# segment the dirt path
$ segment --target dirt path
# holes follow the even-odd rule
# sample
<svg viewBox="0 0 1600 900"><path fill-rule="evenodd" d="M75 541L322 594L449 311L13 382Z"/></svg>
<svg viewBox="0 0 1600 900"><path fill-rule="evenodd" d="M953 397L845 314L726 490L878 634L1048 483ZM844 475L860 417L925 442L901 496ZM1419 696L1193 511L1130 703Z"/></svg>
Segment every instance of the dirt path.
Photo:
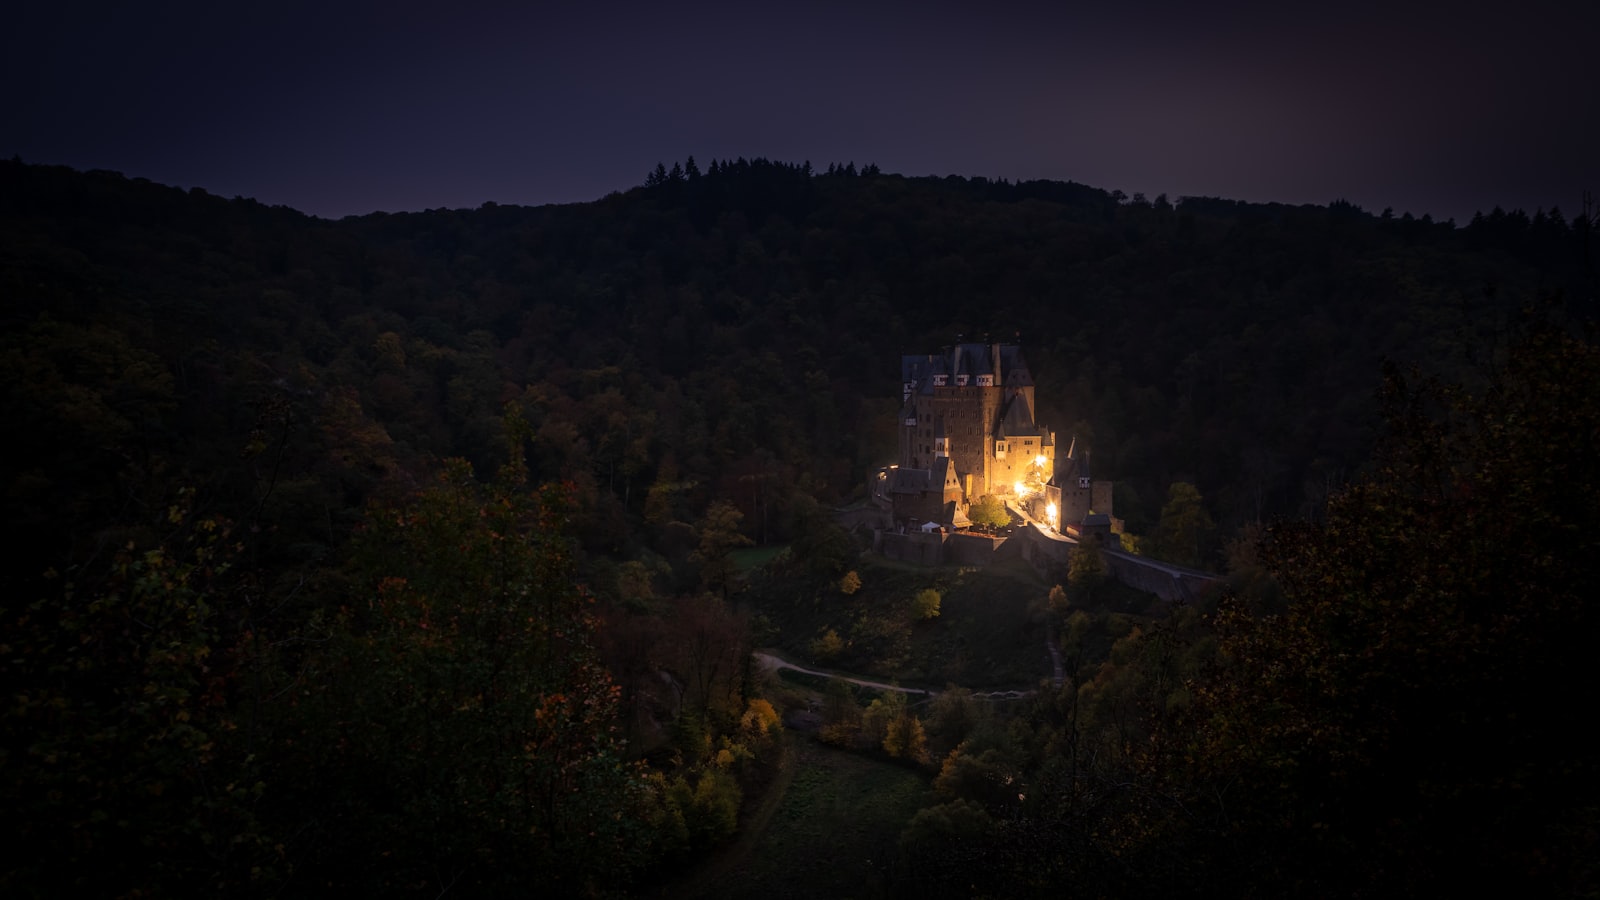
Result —
<svg viewBox="0 0 1600 900"><path fill-rule="evenodd" d="M760 800L738 824L738 837L733 843L715 852L711 859L696 869L690 877L662 892L661 897L688 900L705 896L708 889L724 880L727 875L741 866L764 834L773 816L780 806L793 780L798 767L799 750L793 737L785 731L783 755L777 773L767 786Z"/></svg>
<svg viewBox="0 0 1600 900"><path fill-rule="evenodd" d="M738 837L679 882L663 886L655 893L643 892L641 896L654 896L667 900L688 900L705 896L726 882L730 874L739 871L747 862L764 835L794 781L797 772L806 765L805 755L817 745L786 730L784 753L777 772L757 803L740 818ZM772 672L785 669L819 677L835 679L876 690L895 691L927 698L935 697L940 692L900 686L839 673L812 669L791 663L769 651L755 651L752 655L762 670ZM973 692L975 698L997 700L1019 699L1032 695L1036 691L1011 691Z"/></svg>
<svg viewBox="0 0 1600 900"><path fill-rule="evenodd" d="M806 668L789 662L768 651L754 651L752 655L764 671L774 671L785 669L820 677L842 680L849 683L882 691L891 691L924 696L931 696L938 693L918 688L911 688L849 676L844 674Z"/></svg>
<svg viewBox="0 0 1600 900"><path fill-rule="evenodd" d="M892 691L929 698L935 697L942 692L918 688L912 688L856 677L841 673L806 668L789 662L769 651L754 651L752 655L764 671L773 672L784 669L790 670L813 676L840 680L848 683L881 691ZM999 700L1019 699L1036 694L1034 690L1001 690L1003 691L971 692L973 698Z"/></svg>

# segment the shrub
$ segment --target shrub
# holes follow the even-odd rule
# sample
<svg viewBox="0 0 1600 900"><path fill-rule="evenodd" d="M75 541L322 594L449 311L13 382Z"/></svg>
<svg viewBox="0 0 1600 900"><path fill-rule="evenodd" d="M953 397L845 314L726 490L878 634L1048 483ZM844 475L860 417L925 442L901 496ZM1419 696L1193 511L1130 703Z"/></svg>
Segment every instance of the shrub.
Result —
<svg viewBox="0 0 1600 900"><path fill-rule="evenodd" d="M810 644L812 655L819 660L828 660L837 656L844 650L844 642L835 630L830 628L821 636Z"/></svg>
<svg viewBox="0 0 1600 900"><path fill-rule="evenodd" d="M1010 524L1010 516L1001 499L994 495L986 495L977 502L971 505L968 512L968 519L975 524L998 528Z"/></svg>
<svg viewBox="0 0 1600 900"><path fill-rule="evenodd" d="M857 571L851 570L842 577L839 582L839 590L847 596L854 595L860 588L862 583Z"/></svg>

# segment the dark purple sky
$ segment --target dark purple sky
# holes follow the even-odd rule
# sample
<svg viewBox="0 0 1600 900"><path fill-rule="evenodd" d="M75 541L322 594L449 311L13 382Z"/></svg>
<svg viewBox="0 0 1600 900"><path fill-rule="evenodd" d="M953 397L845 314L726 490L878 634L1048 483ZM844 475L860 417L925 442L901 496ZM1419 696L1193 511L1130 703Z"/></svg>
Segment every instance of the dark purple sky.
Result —
<svg viewBox="0 0 1600 900"><path fill-rule="evenodd" d="M0 157L107 170L331 216L496 202L534 204L590 200L640 183L658 161L764 156L789 162L875 162L887 173L1067 179L1108 189L1299 203L1347 199L1375 212L1386 207L1465 222L1475 209L1559 207L1576 213L1584 190L1600 191L1600 2L1302 4L1298 3L1044 2L801 3L477 2L76 3L63 0L8 12L0 41Z"/></svg>

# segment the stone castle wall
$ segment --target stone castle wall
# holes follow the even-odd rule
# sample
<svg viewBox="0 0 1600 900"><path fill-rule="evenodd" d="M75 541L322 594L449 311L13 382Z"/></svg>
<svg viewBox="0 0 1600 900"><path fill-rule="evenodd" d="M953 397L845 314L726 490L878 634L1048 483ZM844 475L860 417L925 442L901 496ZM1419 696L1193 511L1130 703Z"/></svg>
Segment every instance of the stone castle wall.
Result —
<svg viewBox="0 0 1600 900"><path fill-rule="evenodd" d="M981 535L959 533L950 535L944 546L946 563L961 565L986 566L993 561L996 549L1003 541Z"/></svg>
<svg viewBox="0 0 1600 900"><path fill-rule="evenodd" d="M929 566L946 565L985 566L993 562L996 550L1005 541L986 536L962 533L953 534L913 532L909 533L879 532L874 548L887 559Z"/></svg>
<svg viewBox="0 0 1600 900"><path fill-rule="evenodd" d="M937 566L943 562L943 546L949 535L936 532L932 533L917 532L904 534L880 531L877 542L877 550L886 558L893 560L928 566Z"/></svg>

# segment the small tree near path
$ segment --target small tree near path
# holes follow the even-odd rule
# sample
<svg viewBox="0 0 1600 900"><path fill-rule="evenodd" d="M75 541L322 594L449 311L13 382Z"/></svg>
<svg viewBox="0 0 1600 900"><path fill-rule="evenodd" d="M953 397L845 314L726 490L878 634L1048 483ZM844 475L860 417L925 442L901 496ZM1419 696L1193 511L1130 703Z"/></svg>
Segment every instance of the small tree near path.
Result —
<svg viewBox="0 0 1600 900"><path fill-rule="evenodd" d="M813 657L820 661L832 660L844 651L844 642L836 630L829 628L822 635L811 643L810 647Z"/></svg>

